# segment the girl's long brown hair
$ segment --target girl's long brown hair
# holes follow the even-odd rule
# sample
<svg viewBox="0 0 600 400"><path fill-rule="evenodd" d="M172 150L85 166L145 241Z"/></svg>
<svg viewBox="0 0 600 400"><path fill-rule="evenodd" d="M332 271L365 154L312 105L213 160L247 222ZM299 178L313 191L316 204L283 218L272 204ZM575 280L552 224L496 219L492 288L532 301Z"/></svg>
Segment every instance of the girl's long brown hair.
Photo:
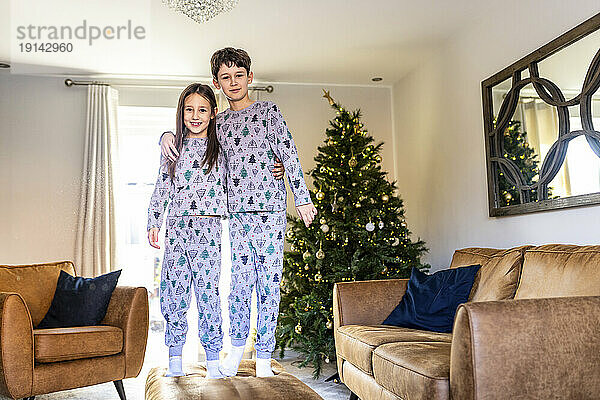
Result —
<svg viewBox="0 0 600 400"><path fill-rule="evenodd" d="M171 180L173 182L177 162L181 154L183 144L183 140L189 133L187 128L184 123L184 113L185 101L189 95L196 93L200 95L208 101L211 107L211 113L215 116L210 121L207 130L207 148L201 166L208 165L208 169L207 173L211 171L213 167L217 162L219 151L219 144L217 140L216 129L216 115L217 105L215 96L213 90L208 85L197 83L193 83L183 90L179 98L176 116L175 146L179 154L174 161L168 160L168 169Z"/></svg>

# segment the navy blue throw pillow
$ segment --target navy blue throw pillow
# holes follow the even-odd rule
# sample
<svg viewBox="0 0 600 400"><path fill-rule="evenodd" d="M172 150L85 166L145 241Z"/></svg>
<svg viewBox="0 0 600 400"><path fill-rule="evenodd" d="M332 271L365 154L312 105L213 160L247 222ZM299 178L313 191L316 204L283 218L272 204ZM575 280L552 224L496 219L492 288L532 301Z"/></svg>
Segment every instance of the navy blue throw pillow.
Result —
<svg viewBox="0 0 600 400"><path fill-rule="evenodd" d="M75 277L61 270L53 300L47 313L36 329L99 325L105 315L112 295L122 270L116 271L93 278Z"/></svg>
<svg viewBox="0 0 600 400"><path fill-rule="evenodd" d="M406 292L400 302L382 324L390 325L448 333L452 331L453 323L457 307L462 303L467 302L477 272L481 266L475 265L438 271L430 276L413 267Z"/></svg>

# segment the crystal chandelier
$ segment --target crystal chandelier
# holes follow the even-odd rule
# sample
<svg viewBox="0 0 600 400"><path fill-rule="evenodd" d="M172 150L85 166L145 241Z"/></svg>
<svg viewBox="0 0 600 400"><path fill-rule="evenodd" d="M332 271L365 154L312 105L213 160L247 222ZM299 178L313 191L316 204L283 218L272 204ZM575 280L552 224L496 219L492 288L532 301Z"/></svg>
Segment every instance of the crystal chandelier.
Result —
<svg viewBox="0 0 600 400"><path fill-rule="evenodd" d="M207 21L221 13L229 11L237 5L238 0L162 0L162 2L170 8L180 12L197 22L202 23Z"/></svg>

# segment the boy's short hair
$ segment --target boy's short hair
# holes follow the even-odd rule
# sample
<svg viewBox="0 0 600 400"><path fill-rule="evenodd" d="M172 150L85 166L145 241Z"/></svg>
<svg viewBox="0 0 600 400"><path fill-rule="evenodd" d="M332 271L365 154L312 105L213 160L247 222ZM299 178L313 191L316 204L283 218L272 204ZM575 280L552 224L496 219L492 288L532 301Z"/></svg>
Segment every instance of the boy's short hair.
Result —
<svg viewBox="0 0 600 400"><path fill-rule="evenodd" d="M235 49L231 47L226 47L215 52L211 58L211 71L214 79L218 81L218 74L220 67L224 64L228 67L234 65L238 67L243 67L249 75L250 71L251 59L246 51L242 49Z"/></svg>

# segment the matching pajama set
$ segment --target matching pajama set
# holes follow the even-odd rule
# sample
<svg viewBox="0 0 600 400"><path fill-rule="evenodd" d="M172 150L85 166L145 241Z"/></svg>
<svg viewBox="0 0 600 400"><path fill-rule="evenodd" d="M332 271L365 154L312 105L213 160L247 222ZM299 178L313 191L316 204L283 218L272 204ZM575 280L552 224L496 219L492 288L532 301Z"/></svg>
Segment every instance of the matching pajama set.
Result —
<svg viewBox="0 0 600 400"><path fill-rule="evenodd" d="M312 203L292 136L278 107L271 101L257 101L246 108L238 111L228 109L217 115L217 136L227 160L227 195L232 261L231 289L229 294L230 334L233 346L241 346L245 344L249 331L252 288L256 285L258 311L256 352L258 358L270 358L275 348L275 330L279 313L280 283L282 275L284 242L286 222L286 190L284 181L275 179L272 173L276 155L283 164L294 196L296 206Z"/></svg>
<svg viewBox="0 0 600 400"><path fill-rule="evenodd" d="M186 315L191 301L191 288L193 284L199 314L198 319L198 333L208 361L217 360L222 347L221 308L218 288L221 264L221 227L220 216L227 214L226 183L226 169L224 153L220 151L218 160L209 173L207 165L202 164L207 145L207 138L189 138L184 138L181 154L177 162L173 182L169 175L165 159L161 155L161 164L154 191L150 200L147 229L162 227L165 210L169 207L168 214L166 218L165 247L159 292L161 311L166 321L165 343L169 348L170 356L179 355L185 342L188 327Z"/></svg>

